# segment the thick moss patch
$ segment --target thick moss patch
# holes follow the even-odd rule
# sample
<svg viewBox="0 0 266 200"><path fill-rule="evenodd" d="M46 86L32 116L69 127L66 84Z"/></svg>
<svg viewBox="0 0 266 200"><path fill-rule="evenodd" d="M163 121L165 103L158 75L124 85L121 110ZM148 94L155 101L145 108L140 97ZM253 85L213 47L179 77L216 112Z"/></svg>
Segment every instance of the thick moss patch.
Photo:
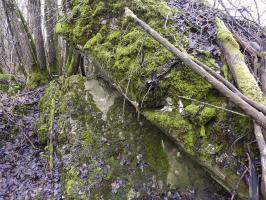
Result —
<svg viewBox="0 0 266 200"><path fill-rule="evenodd" d="M37 69L37 66L35 70L35 68L28 73L27 81L26 86L29 89L33 89L37 87L38 86L44 85L48 83L49 81L48 76L49 78L48 73L48 71L46 69L42 70L41 69Z"/></svg>
<svg viewBox="0 0 266 200"><path fill-rule="evenodd" d="M125 199L130 191L134 189L144 192L143 183L148 185L152 182L158 184L162 181L164 189L168 187L166 181L169 171L169 162L168 157L161 143L161 137L156 129L148 125L141 126L137 120L137 115L131 107L126 106L125 115L127 119L121 120L123 98L118 98L108 112L106 121L103 120L102 114L93 101L92 97L85 88L85 79L79 76L73 76L69 78L62 77L50 83L39 105L41 112L40 121L37 131L40 141L49 143L49 138L51 130L51 123L53 122L55 128L54 143L55 151L60 157L63 163L62 172L62 178L64 194L66 198L75 198L78 194L81 199L96 198L103 195L103 198L110 199Z"/></svg>
<svg viewBox="0 0 266 200"><path fill-rule="evenodd" d="M149 88L146 84L147 79L154 73L164 66L173 56L157 42L152 39L140 30L129 20L124 18L124 8L128 6L138 13L152 25L159 29L160 33L178 45L180 41L185 39L179 35L171 28L165 27L163 19L168 15L172 15L175 11L171 10L164 1L158 0L154 1L148 0L137 1L102 1L88 2L76 1L73 5L73 16L80 16L80 19L75 22L71 21L72 16L68 16L71 23L59 23L56 30L74 44L80 44L99 62L110 77L113 80L135 100L141 102L145 95L148 102L150 96L158 102L162 100L167 90L168 84L159 88L153 89L147 94ZM77 31L82 23L83 31Z"/></svg>

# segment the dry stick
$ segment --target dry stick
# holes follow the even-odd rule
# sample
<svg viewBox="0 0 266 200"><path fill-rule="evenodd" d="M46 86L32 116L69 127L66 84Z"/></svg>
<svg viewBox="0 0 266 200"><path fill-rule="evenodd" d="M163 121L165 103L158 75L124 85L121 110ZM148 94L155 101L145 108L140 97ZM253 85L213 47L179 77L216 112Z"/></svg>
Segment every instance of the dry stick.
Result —
<svg viewBox="0 0 266 200"><path fill-rule="evenodd" d="M266 115L266 108L263 106L252 100L246 96L241 93L235 86L222 76L214 71L214 70L209 67L203 63L197 60L198 59L193 59L195 63L197 63L199 65L208 72L220 81L231 90L235 93L241 98L253 107L260 111Z"/></svg>
<svg viewBox="0 0 266 200"><path fill-rule="evenodd" d="M242 174L239 180L238 181L236 186L234 190L233 191L231 198L231 200L233 200L235 198L237 189L238 189L241 182L241 181L244 177L248 171L248 168L246 168L244 172Z"/></svg>
<svg viewBox="0 0 266 200"><path fill-rule="evenodd" d="M265 156L266 146L264 138L262 132L261 128L255 121L254 123L254 132L256 139L259 148L261 161L262 170L261 189L261 193L263 197L264 200L266 200L266 180L264 176L265 174L266 176L266 167L264 166L266 163ZM257 194L256 190L258 189L254 188L253 182L249 184L250 194L250 199L258 199ZM232 64L231 68L235 67L233 65L234 65L231 61L232 58L229 58L233 56L231 55L230 54L230 49L226 48L224 48L225 54L228 62L229 67ZM250 176L252 176L252 173L250 173ZM224 47L224 45L220 45L222 46ZM250 71L246 72L249 73L249 72ZM236 78L238 78L237 75ZM253 177L250 178L253 179ZM254 86L257 87L259 86Z"/></svg>
<svg viewBox="0 0 266 200"><path fill-rule="evenodd" d="M244 117L248 117L247 115L231 110L218 106L204 102L194 99L184 96L177 96L178 98L187 100L198 103L204 105L218 109L228 112Z"/></svg>
<svg viewBox="0 0 266 200"><path fill-rule="evenodd" d="M259 42L257 38L255 37L249 32L240 24L236 21L236 19L232 16L231 15L227 8L223 2L222 0L219 0L220 3L224 9L226 13L230 18L240 29L246 33L257 42Z"/></svg>
<svg viewBox="0 0 266 200"><path fill-rule="evenodd" d="M160 43L171 52L175 55L188 66L203 78L205 79L212 85L220 92L227 97L234 103L240 107L246 114L252 118L260 125L265 128L266 128L266 117L260 112L246 102L235 93L233 92L222 83L193 61L188 54L182 52L178 49L166 39L164 38L147 24L138 18L130 9L126 8L125 11L126 16L127 16L133 19L136 24L143 28L143 30L153 37L154 39Z"/></svg>
<svg viewBox="0 0 266 200"><path fill-rule="evenodd" d="M264 200L266 199L266 144L264 139L263 136L261 127L259 126L254 122L254 132L258 145L260 153L261 165L262 172L261 183L261 191Z"/></svg>

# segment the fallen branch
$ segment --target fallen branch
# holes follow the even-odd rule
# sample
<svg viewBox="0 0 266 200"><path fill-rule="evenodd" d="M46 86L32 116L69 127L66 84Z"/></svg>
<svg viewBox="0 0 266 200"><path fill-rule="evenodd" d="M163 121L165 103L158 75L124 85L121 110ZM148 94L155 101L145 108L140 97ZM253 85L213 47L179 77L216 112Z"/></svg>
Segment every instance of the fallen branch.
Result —
<svg viewBox="0 0 266 200"><path fill-rule="evenodd" d="M252 118L260 125L265 128L266 128L266 117L260 112L250 105L236 94L227 87L220 81L218 80L201 67L191 59L189 55L186 53L182 52L178 49L166 39L164 38L147 24L138 18L130 9L126 8L125 11L126 16L130 17L136 24L143 28L144 31L146 32L165 47L166 48L175 55L188 66L203 78L205 79L211 84L220 92L227 97L234 103L242 109L246 114Z"/></svg>
<svg viewBox="0 0 266 200"><path fill-rule="evenodd" d="M250 72L245 62L244 55L241 53L240 48L237 42L234 38L233 35L220 19L216 19L216 24L218 32L217 35L218 41L224 52L227 63L229 67L235 69L235 77L238 81L239 85L239 89L249 96L251 99L258 100L265 104L266 100L262 92L253 76ZM261 189L264 199L266 199L266 182L265 184L266 178L264 177L266 174L266 159L265 155L266 147L265 141L262 132L261 127L254 122L254 132L261 156L262 179L261 180ZM256 186L256 182L254 178L254 174L256 170L250 159L250 178L249 182L250 194L250 198L255 200L258 199L258 190Z"/></svg>
<svg viewBox="0 0 266 200"><path fill-rule="evenodd" d="M251 57L252 67L253 65L253 70L249 70L252 71L253 71L254 76L258 82L259 77L258 79L258 57L261 57L260 53L252 47L249 43L250 42L246 42L239 36L237 34L233 29L232 27L231 30L234 35L234 36L236 39L240 44L244 50L244 51L248 52L248 53Z"/></svg>
<svg viewBox="0 0 266 200"><path fill-rule="evenodd" d="M214 71L214 70L207 66L203 63L196 59L193 59L195 62L212 75L220 81L231 90L234 92L241 98L253 107L260 111L265 115L266 115L266 108L263 106L254 101L241 93L235 86L222 76Z"/></svg>
<svg viewBox="0 0 266 200"><path fill-rule="evenodd" d="M261 43L261 48L262 48L260 53L261 57L261 61L260 72L261 78L262 90L264 93L265 95L266 93L266 42L265 38L264 41L262 38Z"/></svg>
<svg viewBox="0 0 266 200"><path fill-rule="evenodd" d="M217 40L223 52L226 61L229 66L230 69L234 69L234 79L236 79L238 83L238 87L242 92L245 95L257 102L263 105L266 105L266 99L263 94L253 75L251 74L249 69L245 61L245 57L244 56L240 50L240 47L238 43L233 36L233 35L230 31L225 25L223 21L218 18L216 20L217 36Z"/></svg>
<svg viewBox="0 0 266 200"><path fill-rule="evenodd" d="M261 165L262 172L261 179L261 193L263 197L264 200L266 199L266 145L262 132L260 125L259 127L254 121L254 132L258 145L260 153Z"/></svg>
<svg viewBox="0 0 266 200"><path fill-rule="evenodd" d="M55 100L54 97L51 101L50 109L49 124L50 128L49 126L49 169L52 170L54 166L53 159L54 161L53 156L54 152L53 139L53 135L54 129L53 131L54 125L55 112L56 106Z"/></svg>
<svg viewBox="0 0 266 200"><path fill-rule="evenodd" d="M235 200L233 199L235 198L237 189L238 189L241 182L248 171L248 168L246 168L244 172L242 174L238 181L236 186L232 193L231 200Z"/></svg>

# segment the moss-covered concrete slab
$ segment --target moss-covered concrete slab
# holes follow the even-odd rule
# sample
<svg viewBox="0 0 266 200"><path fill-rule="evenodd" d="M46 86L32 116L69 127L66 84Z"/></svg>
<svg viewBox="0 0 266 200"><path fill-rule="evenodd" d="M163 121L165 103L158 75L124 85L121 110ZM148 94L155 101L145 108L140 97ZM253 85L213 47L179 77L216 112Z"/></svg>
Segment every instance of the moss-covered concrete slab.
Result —
<svg viewBox="0 0 266 200"><path fill-rule="evenodd" d="M186 35L179 33L172 25L171 15L182 11L170 9L164 0L134 0L128 1L116 0L106 1L102 0L86 1L75 0L72 6L71 13L63 18L57 25L57 32L60 34L74 46L78 45L82 47L111 82L133 102L148 109L142 113L154 124L163 129L166 134L171 136L172 140L181 146L194 158L208 169L211 175L229 190L233 191L238 181L240 166L244 163L246 152L241 143L249 139L243 136L250 134L249 118L244 118L223 110L225 108L235 110L234 106L218 93L211 85L201 78L181 62L177 62L174 68L159 81L155 81L158 74L162 73L167 67L173 56L156 41L147 35L132 22L124 16L124 7L128 7L142 19L176 46L186 49L188 42ZM172 102L172 112L163 112L159 109L166 105L169 97ZM203 55L202 61L215 67L215 60L209 55ZM215 105L217 108L204 106L200 103L195 103L193 99ZM247 197L248 191L245 186L241 186L240 196ZM182 100L182 106L180 106L181 96L185 96L188 100Z"/></svg>
<svg viewBox="0 0 266 200"><path fill-rule="evenodd" d="M108 84L104 90L102 85L95 81L87 81L83 78L79 76L74 76L67 79L63 78L53 81L47 89L46 92L39 105L41 110L41 116L37 132L43 143L47 142L49 145L51 116L55 116L53 121L55 129L54 142L55 151L62 161L62 178L64 197L67 199L131 199L160 198L164 195L176 195L179 188L187 188L196 189L196 194L199 198L211 191L213 196L217 192L222 191L220 187L207 176L205 171L194 162L186 158L184 154L177 149L173 143L158 130L142 117L139 118L133 107L126 103L123 110L123 99L111 90L108 90ZM107 102L110 97L114 99L108 103L108 109L102 105L100 101L97 102L93 101L103 97L102 103ZM55 107L51 106L51 102L55 102Z"/></svg>

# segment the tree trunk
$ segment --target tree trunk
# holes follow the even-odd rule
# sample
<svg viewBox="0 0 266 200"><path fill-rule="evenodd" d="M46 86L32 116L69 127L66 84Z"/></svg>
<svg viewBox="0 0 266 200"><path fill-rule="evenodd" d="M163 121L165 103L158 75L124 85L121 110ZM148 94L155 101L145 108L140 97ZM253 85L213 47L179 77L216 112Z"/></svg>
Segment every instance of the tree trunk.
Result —
<svg viewBox="0 0 266 200"><path fill-rule="evenodd" d="M45 20L46 36L47 56L47 64L51 74L55 74L58 72L58 68L57 64L58 64L57 60L58 54L57 56L58 51L57 53L58 46L57 48L58 42L58 38L55 32L55 27L57 15L56 9L57 5L55 0L45 0L45 5L44 3L45 9Z"/></svg>
<svg viewBox="0 0 266 200"><path fill-rule="evenodd" d="M42 28L41 23L42 25L41 18L41 5L40 0L29 0L28 2L29 20L30 27L32 31L35 43L36 48L37 60L39 65L41 69L45 69L46 65L45 51L44 46L44 41L42 32Z"/></svg>
<svg viewBox="0 0 266 200"><path fill-rule="evenodd" d="M17 6L13 0L2 0L3 9L4 9L7 19L8 26L11 33L16 50L20 62L22 62L28 75L30 71L37 67L34 45L31 40L30 35L28 31L27 26L20 11Z"/></svg>

